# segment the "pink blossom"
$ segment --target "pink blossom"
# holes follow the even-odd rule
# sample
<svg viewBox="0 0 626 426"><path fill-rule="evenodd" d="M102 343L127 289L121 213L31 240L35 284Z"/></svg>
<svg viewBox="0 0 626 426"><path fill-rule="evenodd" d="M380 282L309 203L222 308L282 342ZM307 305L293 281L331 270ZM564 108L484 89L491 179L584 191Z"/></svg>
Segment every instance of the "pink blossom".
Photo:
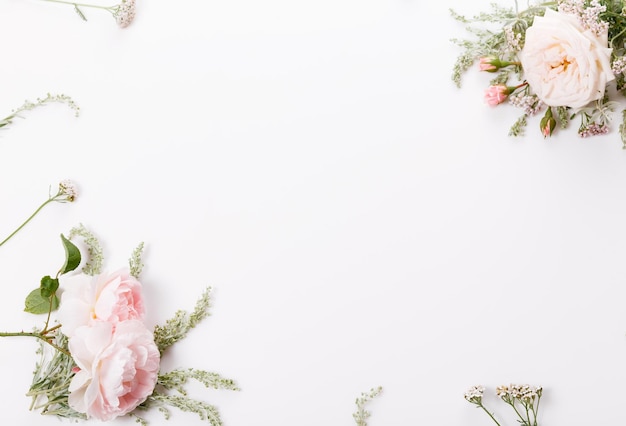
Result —
<svg viewBox="0 0 626 426"><path fill-rule="evenodd" d="M58 318L62 326L62 332L71 338L77 328L98 321L106 321L114 325L121 321L137 319L143 319L145 312L140 282L129 274L128 270L121 270L110 274L101 274L93 277L85 274L81 274L61 279L61 284L64 290L62 295Z"/></svg>
<svg viewBox="0 0 626 426"><path fill-rule="evenodd" d="M485 94L485 101L491 106L495 106L505 101L510 93L510 89L504 85L500 84L498 85L493 85L486 89Z"/></svg>
<svg viewBox="0 0 626 426"><path fill-rule="evenodd" d="M77 328L73 337L69 339L69 349L80 371L75 374L69 387L69 405L76 411L98 420L107 421L131 412L153 392L157 379L160 361L160 355L152 334L140 320L128 320L118 323L115 327L110 322L96 322L91 325Z"/></svg>
<svg viewBox="0 0 626 426"><path fill-rule="evenodd" d="M485 71L490 72L495 71L499 68L493 64L495 58L491 57L483 57L479 59L479 70L481 71Z"/></svg>

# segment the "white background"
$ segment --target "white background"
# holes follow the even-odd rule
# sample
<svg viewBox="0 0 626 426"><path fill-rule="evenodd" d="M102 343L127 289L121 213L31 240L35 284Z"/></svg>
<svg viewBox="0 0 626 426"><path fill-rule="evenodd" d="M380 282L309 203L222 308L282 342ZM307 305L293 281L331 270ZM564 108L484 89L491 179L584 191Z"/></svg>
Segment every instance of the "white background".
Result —
<svg viewBox="0 0 626 426"><path fill-rule="evenodd" d="M458 90L449 77L459 50L448 39L466 34L449 16L449 6L467 14L488 9L488 2L401 0L194 0L138 0L136 20L126 29L119 29L106 11L83 9L90 22L82 22L69 6L34 0L0 1L1 57L0 115L48 92L71 95L82 109L79 119L61 104L29 112L0 134L0 238L11 232L64 177L76 180L81 193L76 203L49 206L11 242L0 248L2 298L0 330L14 331L40 325L41 319L22 313L23 298L44 276L58 270L63 256L58 235L81 222L99 236L104 246L107 270L122 267L138 242L146 242L144 281L151 325L165 321L178 309L190 309L206 285L214 286L212 316L163 358L163 368L194 367L215 371L236 380L242 392L193 389L191 394L217 405L226 426L274 425L281 426L353 425L354 398L378 384L385 390L371 405L370 426L445 425L488 425L491 421L462 398L469 386L483 383L491 393L497 385L512 383L544 385L541 425L623 425L626 399L626 155L615 129L607 136L581 140L576 134L577 124L546 141L538 133L538 118L530 120L527 136L513 140L506 133L520 113L511 106L487 107L481 98L490 76L471 70ZM35 341L15 338L0 340L1 417L13 425L49 425L57 422L30 411L26 396L34 363ZM152 425L203 424L193 415L176 412L168 423L156 412L148 416ZM502 403L489 396L485 399L504 425L517 424Z"/></svg>

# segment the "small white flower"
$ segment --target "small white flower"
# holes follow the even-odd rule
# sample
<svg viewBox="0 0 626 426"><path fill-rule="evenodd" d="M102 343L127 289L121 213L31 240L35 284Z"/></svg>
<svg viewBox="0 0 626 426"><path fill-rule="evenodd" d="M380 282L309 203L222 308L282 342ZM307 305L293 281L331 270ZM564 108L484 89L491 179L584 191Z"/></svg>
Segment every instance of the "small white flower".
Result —
<svg viewBox="0 0 626 426"><path fill-rule="evenodd" d="M59 183L59 190L60 194L66 196L68 201L74 201L78 194L76 186L71 180L65 179Z"/></svg>
<svg viewBox="0 0 626 426"><path fill-rule="evenodd" d="M483 395L484 389L484 387L480 385L475 385L470 388L464 395L465 399L470 402L473 402L480 401Z"/></svg>
<svg viewBox="0 0 626 426"><path fill-rule="evenodd" d="M498 386L496 389L496 393L499 397L504 399L505 398L509 395L509 390L508 386L503 386L505 385L501 386Z"/></svg>
<svg viewBox="0 0 626 426"><path fill-rule="evenodd" d="M122 28L124 28L130 25L134 19L135 15L135 0L122 0L120 4L118 5L118 9L114 16L115 16L117 24Z"/></svg>

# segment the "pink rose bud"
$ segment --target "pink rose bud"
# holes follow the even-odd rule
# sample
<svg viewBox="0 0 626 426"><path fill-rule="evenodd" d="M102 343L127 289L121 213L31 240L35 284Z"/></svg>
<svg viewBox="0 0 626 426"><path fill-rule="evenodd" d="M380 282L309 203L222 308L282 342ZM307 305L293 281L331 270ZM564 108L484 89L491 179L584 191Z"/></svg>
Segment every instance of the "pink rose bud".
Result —
<svg viewBox="0 0 626 426"><path fill-rule="evenodd" d="M486 89L485 94L485 101L491 106L495 106L505 101L510 93L512 92L510 88L502 84L497 85L493 85Z"/></svg>
<svg viewBox="0 0 626 426"><path fill-rule="evenodd" d="M498 70L500 61L497 58L493 57L483 57L479 59L479 70L482 71L490 72L494 72Z"/></svg>
<svg viewBox="0 0 626 426"><path fill-rule="evenodd" d="M544 137L545 138L551 136L556 126L556 121L553 117L552 110L549 106L544 116L540 122L540 129Z"/></svg>
<svg viewBox="0 0 626 426"><path fill-rule="evenodd" d="M502 68L514 65L520 65L519 62L513 62L501 60L501 59L494 56L488 56L479 58L479 70L489 72L495 72Z"/></svg>

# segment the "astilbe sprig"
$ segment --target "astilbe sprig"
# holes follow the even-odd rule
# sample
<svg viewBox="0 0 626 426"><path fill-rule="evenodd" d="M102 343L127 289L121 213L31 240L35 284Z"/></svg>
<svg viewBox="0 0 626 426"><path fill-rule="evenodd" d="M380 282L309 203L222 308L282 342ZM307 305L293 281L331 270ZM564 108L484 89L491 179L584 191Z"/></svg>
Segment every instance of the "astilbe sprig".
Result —
<svg viewBox="0 0 626 426"><path fill-rule="evenodd" d="M355 421L357 426L367 426L367 420L371 415L371 413L365 409L366 404L370 402L374 398L378 396L382 391L382 387L378 386L380 387L372 388L370 391L361 393L360 397L356 399L355 403L357 407L357 411L353 414L353 418Z"/></svg>
<svg viewBox="0 0 626 426"><path fill-rule="evenodd" d="M177 311L174 316L163 325L156 326L154 332L155 342L161 353L162 353L170 346L186 337L190 330L194 328L202 320L209 316L209 310L211 306L211 287L207 287L199 299L196 303L194 310L190 313L184 310Z"/></svg>
<svg viewBox="0 0 626 426"><path fill-rule="evenodd" d="M7 116L0 120L0 128L3 128L13 123L15 119L21 117L21 113L45 106L52 103L60 103L65 104L74 111L75 116L79 116L80 112L80 108L71 97L63 94L52 94L48 93L45 97L36 99L35 101L25 100L21 106L15 109Z"/></svg>
<svg viewBox="0 0 626 426"><path fill-rule="evenodd" d="M136 409L145 410L156 408L168 419L170 415L170 407L183 411L197 414L201 420L207 421L213 426L221 426L222 422L216 407L208 403L189 397L184 387L190 379L196 380L208 388L238 391L239 389L235 382L216 373L192 368L188 369L177 369L170 372L159 374L154 392L141 404ZM209 310L211 306L211 287L207 287L197 301L193 311L178 310L172 318L166 321L164 325L156 325L154 332L155 342L161 353L183 338L204 319L209 316ZM145 420L140 417L135 413L138 422L145 424ZM174 390L177 394L167 392Z"/></svg>
<svg viewBox="0 0 626 426"><path fill-rule="evenodd" d="M233 390L235 391L240 390L233 379L227 379L216 373L195 369L187 368L189 369L178 369L159 375L157 385L169 390L175 390L183 395L187 395L187 390L183 387L192 379L198 381L207 388Z"/></svg>

